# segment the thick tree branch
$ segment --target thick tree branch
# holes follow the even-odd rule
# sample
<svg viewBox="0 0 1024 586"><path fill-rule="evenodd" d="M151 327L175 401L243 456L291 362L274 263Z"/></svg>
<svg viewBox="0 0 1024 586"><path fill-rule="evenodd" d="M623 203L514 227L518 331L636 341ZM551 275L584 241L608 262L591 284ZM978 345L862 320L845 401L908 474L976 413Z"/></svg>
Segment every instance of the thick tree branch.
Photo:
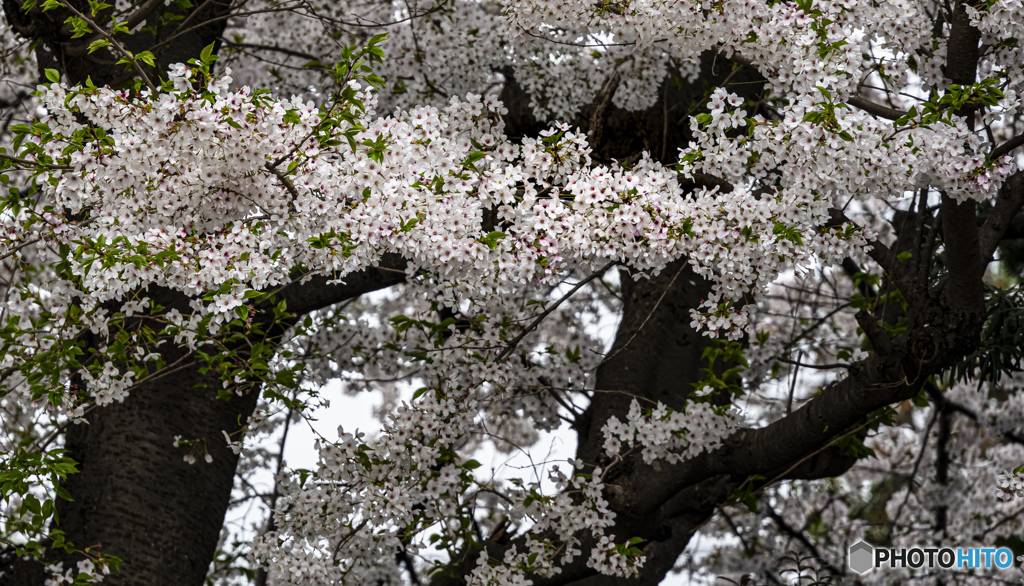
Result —
<svg viewBox="0 0 1024 586"><path fill-rule="evenodd" d="M946 251L946 260L950 275L945 292L946 298L951 307L968 315L972 315L975 320L980 320L984 313L984 299L982 282L979 278L984 269L979 243L979 233L976 220L976 205L974 201L956 202L944 193L941 201L942 227L943 239ZM980 33L970 22L965 3L957 2L953 13L948 44L945 74L956 83L969 86L975 82L980 51L979 47ZM974 112L957 112L965 117L968 127L974 129Z"/></svg>
<svg viewBox="0 0 1024 586"><path fill-rule="evenodd" d="M972 200L957 202L943 193L941 205L943 239L946 253L946 262L950 277L946 282L945 293L948 301L953 308L971 315L980 320L984 313L984 290L980 277L984 271L979 240L979 232L976 220L976 203Z"/></svg>
<svg viewBox="0 0 1024 586"><path fill-rule="evenodd" d="M389 287L405 281L406 275L405 270L407 262L397 254L389 253L382 256L377 265L343 277L340 283L330 284L334 278L329 275L316 275L302 283L300 275L293 275L294 281L280 290L278 296L287 302L288 311L296 315L303 315L312 311L325 308L364 293Z"/></svg>
<svg viewBox="0 0 1024 586"><path fill-rule="evenodd" d="M592 144L599 144L601 140L604 127L606 112L608 106L618 86L621 74L617 69L608 77L595 97L595 106L591 114L587 134L589 139Z"/></svg>
<svg viewBox="0 0 1024 586"><path fill-rule="evenodd" d="M864 331L875 352L881 355L893 355L894 349L890 340L871 315L866 310L859 310L855 316L858 323Z"/></svg>
<svg viewBox="0 0 1024 586"><path fill-rule="evenodd" d="M981 227L978 234L982 267L986 266L992 259L997 248L1009 229L1017 221L1017 215L1024 203L1024 171L1019 171L1008 178L1000 189L994 206Z"/></svg>
<svg viewBox="0 0 1024 586"><path fill-rule="evenodd" d="M967 13L965 2L959 1L955 3L947 48L947 60L945 68L945 75L955 83L962 85L971 85L975 83L980 52L979 44L981 37L980 31L970 24L970 18Z"/></svg>
<svg viewBox="0 0 1024 586"><path fill-rule="evenodd" d="M869 100L858 95L846 99L846 103L857 108L867 112L878 117L890 120L896 120L906 115L906 111L890 108Z"/></svg>
<svg viewBox="0 0 1024 586"><path fill-rule="evenodd" d="M742 430L729 437L720 448L674 466L665 466L664 481L653 482L649 479L621 491L610 500L614 509L645 511L659 506L681 490L718 474L751 475L786 467L817 450L861 421L873 410L914 397L928 376L950 363L968 346L957 336L945 336L932 327L919 329L894 341L894 354L887 356L874 355L851 366L849 377L836 382L795 412L763 428Z"/></svg>
<svg viewBox="0 0 1024 586"><path fill-rule="evenodd" d="M996 160L1009 153L1020 146L1024 145L1024 133L1011 138L994 148L988 157L992 160Z"/></svg>
<svg viewBox="0 0 1024 586"><path fill-rule="evenodd" d="M717 187L721 193L731 193L735 187L732 184L725 180L716 176L702 172L696 172L689 177L685 177L680 174L679 184L684 187L691 186L713 188Z"/></svg>

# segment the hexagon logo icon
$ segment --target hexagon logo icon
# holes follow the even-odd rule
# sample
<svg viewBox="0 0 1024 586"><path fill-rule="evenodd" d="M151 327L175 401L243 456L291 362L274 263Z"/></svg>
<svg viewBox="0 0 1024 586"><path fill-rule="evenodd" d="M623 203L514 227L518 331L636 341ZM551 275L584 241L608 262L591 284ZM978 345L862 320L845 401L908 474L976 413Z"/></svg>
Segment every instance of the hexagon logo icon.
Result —
<svg viewBox="0 0 1024 586"><path fill-rule="evenodd" d="M859 541L849 548L848 564L851 569L859 574L863 574L874 568L873 557L874 548L869 544L863 541Z"/></svg>

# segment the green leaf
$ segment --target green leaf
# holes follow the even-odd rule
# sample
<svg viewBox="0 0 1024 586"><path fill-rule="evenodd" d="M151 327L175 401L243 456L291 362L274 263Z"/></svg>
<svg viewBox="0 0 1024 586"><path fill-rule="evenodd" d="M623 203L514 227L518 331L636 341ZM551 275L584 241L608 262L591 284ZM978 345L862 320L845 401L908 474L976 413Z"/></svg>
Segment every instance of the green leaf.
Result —
<svg viewBox="0 0 1024 586"><path fill-rule="evenodd" d="M296 109L291 109L286 111L283 118L284 122L291 124L297 124L301 123L301 120Z"/></svg>
<svg viewBox="0 0 1024 586"><path fill-rule="evenodd" d="M59 485L55 485L54 490L57 495L64 500L69 502L73 502L75 500L71 496L69 492L64 488Z"/></svg>
<svg viewBox="0 0 1024 586"><path fill-rule="evenodd" d="M149 51L144 51L136 55L136 60L144 63L152 67L156 66L154 55Z"/></svg>
<svg viewBox="0 0 1024 586"><path fill-rule="evenodd" d="M200 55L200 59L202 63L207 65L213 62L217 58L213 54L214 47L215 43L211 43L202 50Z"/></svg>
<svg viewBox="0 0 1024 586"><path fill-rule="evenodd" d="M45 69L45 76L49 81L54 83L58 83L60 79L60 74L56 69Z"/></svg>
<svg viewBox="0 0 1024 586"><path fill-rule="evenodd" d="M914 405L918 407L927 407L929 404L929 399L926 391L923 387L911 400Z"/></svg>
<svg viewBox="0 0 1024 586"><path fill-rule="evenodd" d="M109 47L111 44L111 42L105 39L97 39L89 43L89 47L88 51L91 53L104 47Z"/></svg>
<svg viewBox="0 0 1024 586"><path fill-rule="evenodd" d="M498 242L508 235L504 232L500 231L492 231L485 236L481 241L487 245L490 249L494 250L497 246Z"/></svg>

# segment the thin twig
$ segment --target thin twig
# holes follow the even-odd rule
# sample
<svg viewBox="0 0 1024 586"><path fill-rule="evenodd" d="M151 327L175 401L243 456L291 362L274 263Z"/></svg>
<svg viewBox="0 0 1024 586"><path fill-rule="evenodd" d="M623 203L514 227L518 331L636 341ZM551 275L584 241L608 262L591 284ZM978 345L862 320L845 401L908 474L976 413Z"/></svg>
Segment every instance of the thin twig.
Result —
<svg viewBox="0 0 1024 586"><path fill-rule="evenodd" d="M793 371L786 406L786 417L791 414L795 393L795 389L799 375L799 364ZM801 351L798 355L798 361L802 359L803 354Z"/></svg>
<svg viewBox="0 0 1024 586"><path fill-rule="evenodd" d="M791 340L782 348L782 352L786 352L800 341L814 332L827 321L839 312L851 306L852 302L846 302L835 308L827 314L818 319L815 323L805 329L798 335Z"/></svg>
<svg viewBox="0 0 1024 586"><path fill-rule="evenodd" d="M320 59L312 54L277 46L249 43L237 43L226 40L222 42L229 47L234 48L241 49L264 50L281 53L290 56L305 59L309 61L320 61Z"/></svg>
<svg viewBox="0 0 1024 586"><path fill-rule="evenodd" d="M143 69L136 60L133 54L129 51L101 27L89 18L75 8L70 3L66 2L63 5L69 10L84 21L97 32L102 36L120 53L131 62L133 67L154 95L159 93L158 89L149 78Z"/></svg>
<svg viewBox="0 0 1024 586"><path fill-rule="evenodd" d="M643 329L653 314L661 304L668 292L672 287L686 265L682 263L648 314L637 329L623 346L617 349L602 360L602 363L606 362L628 347L629 345Z"/></svg>
<svg viewBox="0 0 1024 586"><path fill-rule="evenodd" d="M57 165L38 162L9 155L0 152L0 159L8 160L18 164L35 167L40 166L48 169L59 170L73 170L74 167L67 165Z"/></svg>
<svg viewBox="0 0 1024 586"><path fill-rule="evenodd" d="M495 362L500 362L506 358L516 347L523 338L539 326L540 322L544 319L577 291L588 283L604 274L608 270L619 262L613 261L607 264L596 272L581 280L571 289L564 295L534 319L522 332L512 339L503 351L496 357Z"/></svg>
<svg viewBox="0 0 1024 586"><path fill-rule="evenodd" d="M822 370L829 370L839 368L849 368L851 364L839 363L830 363L818 365L813 364L809 364L783 358L776 358L776 361L801 367Z"/></svg>

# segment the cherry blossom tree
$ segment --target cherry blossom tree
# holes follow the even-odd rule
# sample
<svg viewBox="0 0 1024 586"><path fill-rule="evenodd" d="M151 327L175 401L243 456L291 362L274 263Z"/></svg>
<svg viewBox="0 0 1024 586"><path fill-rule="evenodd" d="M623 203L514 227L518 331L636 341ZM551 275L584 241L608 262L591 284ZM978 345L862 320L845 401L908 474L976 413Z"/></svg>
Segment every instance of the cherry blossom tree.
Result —
<svg viewBox="0 0 1024 586"><path fill-rule="evenodd" d="M862 539L882 546L1002 544L1023 555L1024 403L1019 396L1024 299L1021 295L1024 177L1020 170L1023 7L1019 1L588 1L4 0L0 222L0 406L1 574L5 584L475 584L658 584L671 573L771 583L828 581L992 584L1020 580L1012 571L903 569L857 576L845 566L846 547ZM291 469L282 455L289 428L357 395L376 397L380 430L318 430L315 469ZM556 430L575 437L575 458L547 462L538 434ZM486 452L529 455L529 469L488 470L477 460ZM224 525L225 515L256 501L265 517L241 529ZM258 474L274 475L269 493L255 486ZM597 326L616 316L614 336Z"/></svg>

